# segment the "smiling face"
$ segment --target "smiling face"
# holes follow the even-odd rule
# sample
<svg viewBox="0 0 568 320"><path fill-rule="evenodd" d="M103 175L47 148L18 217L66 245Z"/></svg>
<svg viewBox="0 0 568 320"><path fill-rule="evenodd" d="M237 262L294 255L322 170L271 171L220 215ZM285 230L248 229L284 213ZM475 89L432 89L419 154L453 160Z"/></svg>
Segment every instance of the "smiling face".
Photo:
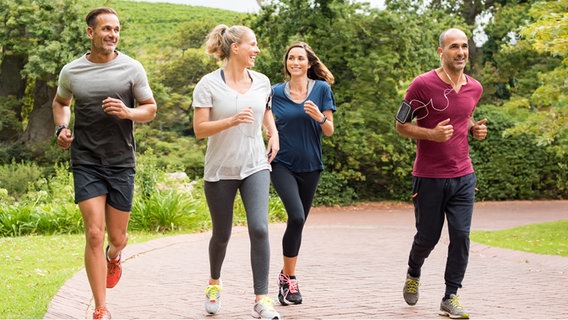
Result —
<svg viewBox="0 0 568 320"><path fill-rule="evenodd" d="M232 43L232 51L231 58L235 59L246 67L254 67L256 57L260 52L255 35L252 31L248 31L243 33L239 43Z"/></svg>
<svg viewBox="0 0 568 320"><path fill-rule="evenodd" d="M107 55L113 54L115 50L119 40L120 24L117 16L109 13L97 15L94 27L89 26L87 29L87 33L91 41L91 53L95 53Z"/></svg>
<svg viewBox="0 0 568 320"><path fill-rule="evenodd" d="M310 66L307 52L304 48L298 47L292 47L288 52L286 59L286 68L287 72L291 78L298 77L307 77L307 73Z"/></svg>
<svg viewBox="0 0 568 320"><path fill-rule="evenodd" d="M457 29L450 29L445 34L442 42L442 46L438 48L442 65L445 69L453 71L463 71L468 61L468 40L465 33Z"/></svg>

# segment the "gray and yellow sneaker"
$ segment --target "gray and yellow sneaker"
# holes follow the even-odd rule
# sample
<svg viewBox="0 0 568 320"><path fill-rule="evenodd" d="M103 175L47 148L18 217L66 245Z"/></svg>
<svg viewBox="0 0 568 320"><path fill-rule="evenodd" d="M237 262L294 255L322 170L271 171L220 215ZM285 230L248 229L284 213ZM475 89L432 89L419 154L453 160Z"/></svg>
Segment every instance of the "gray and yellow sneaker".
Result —
<svg viewBox="0 0 568 320"><path fill-rule="evenodd" d="M469 314L464 310L459 301L459 297L455 294L451 294L449 299L442 300L440 307L440 311L439 315L448 316L452 319L469 319Z"/></svg>
<svg viewBox="0 0 568 320"><path fill-rule="evenodd" d="M251 312L252 317L257 319L268 320L280 320L280 315L275 309L273 300L268 297L265 297L260 300L254 304L252 314Z"/></svg>
<svg viewBox="0 0 568 320"><path fill-rule="evenodd" d="M419 298L419 290L420 278L418 277L413 277L409 275L411 274L407 274L407 275L403 289L403 297L407 304L412 306L416 304Z"/></svg>
<svg viewBox="0 0 568 320"><path fill-rule="evenodd" d="M210 314L214 314L218 313L221 307L220 298L220 293L222 290L222 285L218 284L220 285L209 285L206 287L205 294L205 307L206 311Z"/></svg>

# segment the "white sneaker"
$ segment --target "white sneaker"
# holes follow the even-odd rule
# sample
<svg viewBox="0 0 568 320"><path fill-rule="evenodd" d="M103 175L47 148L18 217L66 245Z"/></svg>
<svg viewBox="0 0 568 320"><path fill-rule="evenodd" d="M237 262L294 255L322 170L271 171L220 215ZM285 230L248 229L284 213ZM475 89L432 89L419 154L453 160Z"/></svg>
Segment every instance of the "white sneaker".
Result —
<svg viewBox="0 0 568 320"><path fill-rule="evenodd" d="M258 319L267 320L281 320L279 313L274 309L274 304L273 300L268 297L264 297L259 301L254 304L253 310L251 314L254 318Z"/></svg>
<svg viewBox="0 0 568 320"><path fill-rule="evenodd" d="M210 314L214 314L218 313L221 307L220 298L220 293L222 290L222 285L220 284L218 285L208 285L206 289L205 290L205 307L206 311Z"/></svg>

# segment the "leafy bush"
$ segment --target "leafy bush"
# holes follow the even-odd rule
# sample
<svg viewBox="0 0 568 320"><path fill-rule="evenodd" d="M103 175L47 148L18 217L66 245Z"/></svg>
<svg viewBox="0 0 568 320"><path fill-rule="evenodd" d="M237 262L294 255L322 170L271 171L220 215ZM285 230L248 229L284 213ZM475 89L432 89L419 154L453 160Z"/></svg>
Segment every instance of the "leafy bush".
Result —
<svg viewBox="0 0 568 320"><path fill-rule="evenodd" d="M170 173L156 167L156 156L152 154L152 149L138 158L139 163L135 183L135 193L129 229L153 232L169 232L173 231L194 232L210 229L211 224L203 189L203 180L192 180L183 172ZM80 211L74 201L73 178L67 164L57 164L50 170L55 173L48 178L39 177L30 189L18 199L10 196L7 189L0 188L0 236L13 237L32 234L74 234L83 232L83 221ZM286 218L285 210L278 197L271 192L269 212L271 221L282 221ZM235 223L246 224L246 216L241 201L235 201ZM28 164L13 164L14 172L18 175L30 169ZM5 170L7 177L11 171Z"/></svg>
<svg viewBox="0 0 568 320"><path fill-rule="evenodd" d="M157 191L144 198L140 197L134 199L132 212L130 222L130 229L135 230L148 230L157 232L178 231L201 231L206 229L208 225L207 221L207 211L197 209L201 206L189 196L173 190Z"/></svg>
<svg viewBox="0 0 568 320"><path fill-rule="evenodd" d="M354 190L348 185L349 181L345 178L338 174L334 174L324 170L321 176L319 185L313 203L314 206L322 205L333 206L351 204L357 200L357 195Z"/></svg>
<svg viewBox="0 0 568 320"><path fill-rule="evenodd" d="M564 199L568 197L568 175L565 170L567 161L555 152L553 147L538 146L535 137L528 134L508 135L507 129L514 127L521 117L525 116L500 107L490 106L484 106L477 109L476 119L488 118L488 135L485 141L471 140L471 156L478 179L478 191L477 198L481 200L559 199Z"/></svg>
<svg viewBox="0 0 568 320"><path fill-rule="evenodd" d="M6 189L10 195L16 198L22 197L28 189L30 184L32 187L40 178L43 174L42 169L36 164L32 162L23 162L18 164L14 160L9 164L5 164L0 167L0 188Z"/></svg>

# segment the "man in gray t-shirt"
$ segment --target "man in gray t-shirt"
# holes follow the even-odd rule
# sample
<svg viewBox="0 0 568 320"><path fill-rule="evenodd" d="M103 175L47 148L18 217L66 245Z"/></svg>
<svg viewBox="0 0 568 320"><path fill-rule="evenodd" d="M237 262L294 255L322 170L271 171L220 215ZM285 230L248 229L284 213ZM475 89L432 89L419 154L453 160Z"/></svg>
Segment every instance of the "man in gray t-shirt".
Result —
<svg viewBox="0 0 568 320"><path fill-rule="evenodd" d="M110 319L111 315L106 306L106 288L114 288L123 273L120 264L121 253L127 242L127 229L134 190L135 160L135 144L133 130L133 122L145 123L155 118L157 107L144 70L139 62L116 50L119 38L120 26L117 12L110 8L97 8L87 14L87 34L91 41L91 48L88 53L64 66L60 73L57 93L53 102L53 114L56 127L57 144L63 149L71 149L71 166L74 177L75 198L83 217L86 233L85 266L95 304L94 319ZM108 230L108 245L104 251L105 229ZM75 115L73 128L69 126L72 110ZM73 109L70 104L75 101Z"/></svg>

